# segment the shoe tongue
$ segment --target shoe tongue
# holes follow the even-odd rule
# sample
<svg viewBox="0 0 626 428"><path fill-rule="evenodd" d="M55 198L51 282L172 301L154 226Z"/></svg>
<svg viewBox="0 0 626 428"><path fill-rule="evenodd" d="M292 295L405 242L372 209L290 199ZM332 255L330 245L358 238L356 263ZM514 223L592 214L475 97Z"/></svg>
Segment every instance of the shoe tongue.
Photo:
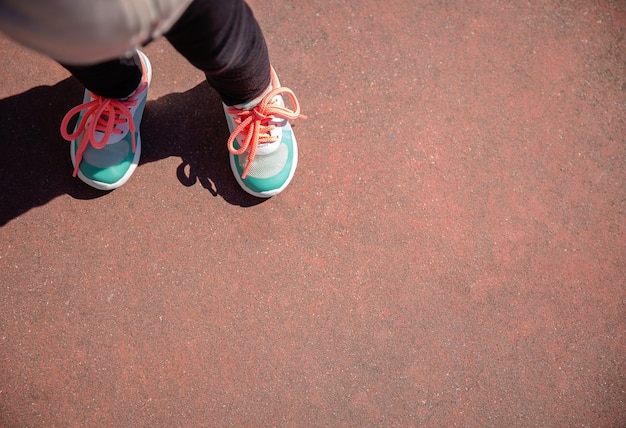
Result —
<svg viewBox="0 0 626 428"><path fill-rule="evenodd" d="M126 121L123 123L114 125L113 129L118 131L116 132L114 131L110 133L107 139L107 145L113 144L117 143L125 137L129 131L128 121ZM94 131L95 137L100 142L105 136L105 132L104 127L97 127Z"/></svg>
<svg viewBox="0 0 626 428"><path fill-rule="evenodd" d="M106 145L110 145L118 143L120 141L128 134L129 130L124 128L122 134L115 133L111 133L107 141ZM98 141L99 141L104 137L104 133L105 132L96 130L95 132L95 136Z"/></svg>

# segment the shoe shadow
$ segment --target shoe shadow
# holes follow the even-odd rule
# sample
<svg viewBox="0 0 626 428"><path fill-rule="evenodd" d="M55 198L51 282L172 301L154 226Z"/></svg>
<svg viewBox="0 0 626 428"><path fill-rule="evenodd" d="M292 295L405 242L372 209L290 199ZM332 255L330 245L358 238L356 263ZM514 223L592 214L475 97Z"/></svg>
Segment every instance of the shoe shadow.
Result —
<svg viewBox="0 0 626 428"><path fill-rule="evenodd" d="M219 95L205 82L183 93L173 93L147 103L141 126L142 134L142 152L140 165L172 156L182 158L176 172L177 178L185 186L192 186L198 182L214 196L219 196L231 204L246 207L259 204L267 200L252 196L243 191L235 179L230 168L227 145L228 129Z"/></svg>
<svg viewBox="0 0 626 428"><path fill-rule="evenodd" d="M68 143L60 137L59 126L65 113L82 99L83 88L76 80L70 77L52 86L39 86L17 95L0 99L0 226L36 207L44 205L55 198L65 194L77 199L95 199L108 193L92 188L71 176L72 168ZM256 205L265 201L245 193L239 186L230 171L226 141L228 137L227 127L219 97L208 84L203 83L183 93L173 93L147 103L141 125L142 139L142 156L140 164L135 174L141 174L141 165L174 156L181 158L181 163L177 169L177 179L185 186L191 186L199 182L213 197L220 196L231 204L246 207Z"/></svg>

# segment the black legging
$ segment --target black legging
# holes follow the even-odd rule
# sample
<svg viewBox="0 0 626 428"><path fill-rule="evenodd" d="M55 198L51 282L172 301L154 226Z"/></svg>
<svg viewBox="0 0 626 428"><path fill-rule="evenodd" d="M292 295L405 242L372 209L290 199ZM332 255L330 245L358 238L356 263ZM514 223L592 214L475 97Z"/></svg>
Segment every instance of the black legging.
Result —
<svg viewBox="0 0 626 428"><path fill-rule="evenodd" d="M220 95L225 104L230 105L243 104L261 95L270 84L270 64L268 52L263 34L251 10L243 0L194 0L181 17L165 35L168 41L192 64L204 72L209 83ZM140 59L136 53L133 57L109 61L89 66L73 66L61 64L88 89L94 93L109 98L122 98L129 95L139 84L141 77Z"/></svg>

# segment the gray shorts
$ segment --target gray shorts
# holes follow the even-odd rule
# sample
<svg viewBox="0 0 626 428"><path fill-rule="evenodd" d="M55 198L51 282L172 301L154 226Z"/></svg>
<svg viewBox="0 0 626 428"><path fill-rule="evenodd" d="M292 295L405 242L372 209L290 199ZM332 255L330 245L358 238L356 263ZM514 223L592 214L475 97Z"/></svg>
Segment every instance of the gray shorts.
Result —
<svg viewBox="0 0 626 428"><path fill-rule="evenodd" d="M168 30L183 13L192 0L0 0L0 30L20 43L63 63L74 65L88 65L132 54L140 46L147 41L158 37Z"/></svg>

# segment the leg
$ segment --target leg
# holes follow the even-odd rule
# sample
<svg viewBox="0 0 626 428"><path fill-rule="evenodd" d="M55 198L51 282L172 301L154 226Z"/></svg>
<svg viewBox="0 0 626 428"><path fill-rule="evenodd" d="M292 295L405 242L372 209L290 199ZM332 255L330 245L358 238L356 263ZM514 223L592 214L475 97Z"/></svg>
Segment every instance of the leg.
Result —
<svg viewBox="0 0 626 428"><path fill-rule="evenodd" d="M282 191L290 182L296 169L298 152L296 140L288 120L300 117L297 99L289 89L281 88L277 77L270 64L267 46L259 25L247 4L242 0L194 0L178 22L165 35L172 45L195 66L205 72L207 80L220 95L225 106L226 119L231 133L228 143L231 168L237 181L246 192L259 197L270 197ZM295 106L295 111L286 109L282 94L287 94Z"/></svg>
<svg viewBox="0 0 626 428"><path fill-rule="evenodd" d="M132 57L112 60L93 65L85 66L78 66L62 64L66 69L90 91L106 98L124 98L131 94L138 86L142 77L142 70L139 56L136 52Z"/></svg>
<svg viewBox="0 0 626 428"><path fill-rule="evenodd" d="M243 0L194 0L178 21L165 35L169 42L190 62L205 73L208 82L220 95L226 105L244 104L262 95L270 85L270 64L268 52L263 34L251 10Z"/></svg>

